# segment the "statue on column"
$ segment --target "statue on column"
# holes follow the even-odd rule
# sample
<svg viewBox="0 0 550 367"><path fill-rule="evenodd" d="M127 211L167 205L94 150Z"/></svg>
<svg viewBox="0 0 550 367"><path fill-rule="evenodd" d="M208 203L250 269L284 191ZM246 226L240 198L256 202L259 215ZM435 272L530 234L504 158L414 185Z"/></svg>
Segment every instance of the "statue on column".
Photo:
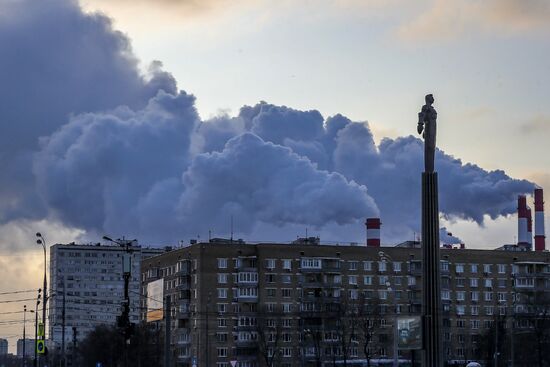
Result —
<svg viewBox="0 0 550 367"><path fill-rule="evenodd" d="M432 105L434 102L433 94L429 94L425 96L425 103L418 115L419 117L417 129L418 133L423 135L425 146L424 160L425 162L425 172L430 173L434 172L435 149L436 145L437 113Z"/></svg>

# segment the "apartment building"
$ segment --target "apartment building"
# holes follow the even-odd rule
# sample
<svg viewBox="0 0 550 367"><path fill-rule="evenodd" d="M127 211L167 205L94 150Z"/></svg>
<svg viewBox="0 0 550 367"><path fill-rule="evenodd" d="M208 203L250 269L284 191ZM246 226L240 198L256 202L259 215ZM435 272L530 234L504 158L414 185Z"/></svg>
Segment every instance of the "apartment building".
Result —
<svg viewBox="0 0 550 367"><path fill-rule="evenodd" d="M121 304L124 294L123 268L122 261L126 249L118 245L90 244L57 244L50 247L50 290L48 306L49 312L49 337L58 347L61 343L63 332L63 303L65 294L65 341L67 345L73 340L73 332L76 332L76 338L80 341L96 326L100 324L115 324L117 316L121 315ZM140 271L142 259L163 253L165 249L147 248L142 247L135 241L127 241L129 256L131 256L131 276L129 284L130 308L130 320L135 323L139 322L140 288Z"/></svg>
<svg viewBox="0 0 550 367"><path fill-rule="evenodd" d="M376 247L321 245L316 241L302 241L291 244L253 244L214 239L208 243L198 243L144 260L142 268L142 310L152 301L159 302L158 295L152 300L147 293L148 284L162 279L164 292L161 297L169 303L171 311L172 359L174 366L257 367L275 365L285 367L331 365L334 361L391 360L395 354L395 321L398 317L421 314L422 268L420 248L411 243L395 247ZM535 291L550 291L550 254L546 252L516 252L491 250L441 249L441 262L444 353L447 361L452 364L481 358L483 338L498 322L506 321L515 326L530 327L518 315L534 312L529 303ZM408 350L397 350L399 361L415 361L420 366L420 353ZM147 319L144 310L141 318Z"/></svg>

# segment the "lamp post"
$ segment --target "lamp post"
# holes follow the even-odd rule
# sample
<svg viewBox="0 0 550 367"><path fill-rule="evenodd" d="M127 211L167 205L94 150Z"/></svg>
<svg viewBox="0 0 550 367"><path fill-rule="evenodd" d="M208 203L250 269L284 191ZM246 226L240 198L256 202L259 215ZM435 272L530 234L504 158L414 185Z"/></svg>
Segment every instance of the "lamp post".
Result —
<svg viewBox="0 0 550 367"><path fill-rule="evenodd" d="M394 353L393 360L393 367L398 367L398 335L397 314L396 310L397 306L395 304L394 313L394 326L393 349ZM379 251L378 254L380 258L383 262L393 261L391 257L383 251ZM391 283L390 285L389 279L385 284L388 290L393 293L394 304L396 300L396 290L391 288Z"/></svg>
<svg viewBox="0 0 550 367"><path fill-rule="evenodd" d="M129 282L131 275L131 261L129 245L130 241L122 240L115 240L107 236L103 236L104 240L114 243L124 248L125 253L123 256L123 268L124 290L124 298L121 316L119 318L117 324L122 330L124 338L123 350L124 366L128 366L128 349L127 345L129 344L133 326L130 322L129 312L130 312L129 286ZM169 356L165 357L169 359Z"/></svg>
<svg viewBox="0 0 550 367"><path fill-rule="evenodd" d="M34 361L33 363L34 367L38 367L38 360L36 344L37 342L38 320L38 307L40 303L41 295L41 289L39 289L37 299L35 313L35 329L34 348Z"/></svg>
<svg viewBox="0 0 550 367"><path fill-rule="evenodd" d="M47 259L46 242L44 238L40 232L36 233L37 240L36 243L42 245L44 253L44 271L43 288L44 296L43 294L42 315L42 320L44 327L44 334L43 338L45 341L46 329L46 310L48 298L47 287Z"/></svg>

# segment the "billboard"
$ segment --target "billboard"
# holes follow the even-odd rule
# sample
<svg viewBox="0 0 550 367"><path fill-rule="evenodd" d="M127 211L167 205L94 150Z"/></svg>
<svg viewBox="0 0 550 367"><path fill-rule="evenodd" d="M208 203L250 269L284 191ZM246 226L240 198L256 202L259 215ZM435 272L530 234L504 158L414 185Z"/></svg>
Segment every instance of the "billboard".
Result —
<svg viewBox="0 0 550 367"><path fill-rule="evenodd" d="M407 317L400 317L397 319L398 335L398 349L409 350L415 350L422 349L422 320L420 316L411 316Z"/></svg>
<svg viewBox="0 0 550 367"><path fill-rule="evenodd" d="M158 280L154 281L147 284L147 296L146 300L147 304L147 322L158 321L163 319L163 298L164 282L163 278Z"/></svg>

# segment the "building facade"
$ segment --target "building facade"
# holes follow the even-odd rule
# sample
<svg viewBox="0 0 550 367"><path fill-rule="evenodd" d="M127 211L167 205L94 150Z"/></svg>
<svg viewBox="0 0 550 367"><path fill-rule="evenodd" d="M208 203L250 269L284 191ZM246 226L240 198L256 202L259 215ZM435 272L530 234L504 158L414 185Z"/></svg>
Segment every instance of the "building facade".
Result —
<svg viewBox="0 0 550 367"><path fill-rule="evenodd" d="M148 284L162 279L164 292L161 297L169 303L171 311L172 361L175 366L257 367L262 366L322 366L354 361L392 361L396 352L396 320L404 316L417 316L421 314L422 268L420 249L413 244L394 247L334 246L311 244L306 241L293 244L248 244L214 240L209 243L196 244L144 260L142 268L142 319L146 318L146 307L152 300L147 292ZM534 294L546 294L550 289L550 254L546 252L516 252L491 250L441 249L441 262L444 351L448 364L462 364L467 361L487 359L487 337L499 327L510 330L530 327L529 321L522 321L521 315L536 312L530 304ZM420 352L398 349L398 358L401 362L414 361L420 366ZM502 341L499 349L497 334L495 346L500 362L509 358L509 345Z"/></svg>
<svg viewBox="0 0 550 367"><path fill-rule="evenodd" d="M0 356L4 356L8 354L8 340L6 339L0 338Z"/></svg>
<svg viewBox="0 0 550 367"><path fill-rule="evenodd" d="M22 359L23 355L23 349L25 349L25 356L28 357L34 357L35 340L33 339L18 339L17 342L17 357ZM25 347L22 346L25 344Z"/></svg>
<svg viewBox="0 0 550 367"><path fill-rule="evenodd" d="M116 324L117 316L121 315L121 306L124 296L123 265L123 256L127 251L121 246L94 244L87 245L71 243L72 244L56 244L50 248L50 298L48 303L49 315L49 338L59 347L62 341L63 329L63 303L65 303L65 344L69 345L72 341L74 336L80 341L96 326L100 324ZM131 257L131 277L129 283L130 311L130 321L135 323L139 322L140 288L140 267L143 259L152 256L161 254L165 249L141 248L136 241L128 241L128 250Z"/></svg>

